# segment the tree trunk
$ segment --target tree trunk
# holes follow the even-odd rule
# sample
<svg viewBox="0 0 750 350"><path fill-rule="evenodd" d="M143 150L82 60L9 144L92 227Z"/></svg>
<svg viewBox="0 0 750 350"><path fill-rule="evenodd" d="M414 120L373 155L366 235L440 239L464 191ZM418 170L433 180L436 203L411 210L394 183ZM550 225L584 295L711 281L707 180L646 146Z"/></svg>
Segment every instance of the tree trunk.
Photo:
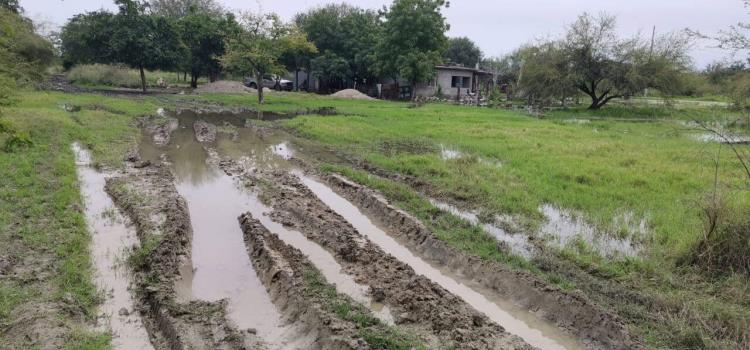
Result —
<svg viewBox="0 0 750 350"><path fill-rule="evenodd" d="M197 72L191 72L191 74L190 87L194 89L198 87L198 82L199 76Z"/></svg>
<svg viewBox="0 0 750 350"><path fill-rule="evenodd" d="M187 80L187 72L183 72L183 81L186 82Z"/></svg>
<svg viewBox="0 0 750 350"><path fill-rule="evenodd" d="M145 94L147 91L146 83L145 72L143 66L139 66L140 75L141 81L142 90Z"/></svg>
<svg viewBox="0 0 750 350"><path fill-rule="evenodd" d="M256 82L258 94L258 101L259 105L264 103L263 86L263 79L262 81L263 76L264 75L259 72L257 73L256 74Z"/></svg>
<svg viewBox="0 0 750 350"><path fill-rule="evenodd" d="M299 68L296 68L295 71L295 91L299 92Z"/></svg>
<svg viewBox="0 0 750 350"><path fill-rule="evenodd" d="M416 81L412 81L411 85L411 89L410 93L411 95L411 99L412 101L416 100L417 95L416 93L417 83Z"/></svg>

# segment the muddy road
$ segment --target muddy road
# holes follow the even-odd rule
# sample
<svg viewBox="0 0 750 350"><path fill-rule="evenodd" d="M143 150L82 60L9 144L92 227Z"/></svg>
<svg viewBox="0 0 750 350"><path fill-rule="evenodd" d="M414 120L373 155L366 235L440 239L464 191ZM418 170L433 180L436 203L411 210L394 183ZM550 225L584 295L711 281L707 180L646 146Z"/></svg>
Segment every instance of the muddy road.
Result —
<svg viewBox="0 0 750 350"><path fill-rule="evenodd" d="M418 220L390 205L376 192L336 175L322 174L312 164L337 157L281 131L266 121L294 117L290 115L260 115L246 111L182 110L140 119L143 135L138 151L128 155L127 170L108 176L106 190L116 203L115 216L123 212L134 227L122 229L126 238L108 250L137 245L127 260L133 276L119 285L134 285L126 301L133 305L122 316L136 317L129 325L157 349L363 349L386 348L527 349L638 348L617 319L579 295L560 290L526 274L463 254L435 238Z"/></svg>

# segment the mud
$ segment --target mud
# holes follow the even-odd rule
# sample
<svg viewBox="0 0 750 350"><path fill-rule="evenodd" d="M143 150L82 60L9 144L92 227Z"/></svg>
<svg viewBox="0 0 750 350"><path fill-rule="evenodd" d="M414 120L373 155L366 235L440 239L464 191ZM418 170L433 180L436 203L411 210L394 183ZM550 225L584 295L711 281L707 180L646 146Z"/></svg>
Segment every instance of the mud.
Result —
<svg viewBox="0 0 750 350"><path fill-rule="evenodd" d="M173 132L179 127L179 123L177 119L173 118L157 116L147 116L139 119L139 122L144 130L152 137L154 143L158 145L167 145L170 141L172 132Z"/></svg>
<svg viewBox="0 0 750 350"><path fill-rule="evenodd" d="M100 307L97 327L113 335L112 345L116 349L153 349L141 319L135 310L135 301L129 290L130 282L130 273L124 263L129 252L138 242L134 230L116 208L104 190L106 175L92 168L90 153L79 144L75 142L73 149L76 156L77 171L84 203L87 224L92 235L92 258L96 272L93 279L99 290L104 291L104 301Z"/></svg>
<svg viewBox="0 0 750 350"><path fill-rule="evenodd" d="M213 124L201 120L194 122L193 127L197 141L203 143L212 143L216 141L217 127Z"/></svg>
<svg viewBox="0 0 750 350"><path fill-rule="evenodd" d="M409 325L428 330L440 339L442 343L465 349L525 349L532 348L518 337L506 333L502 327L494 323L483 314L475 310L458 297L426 278L416 274L412 268L386 253L379 247L360 234L345 220L326 206L295 176L283 171L273 171L257 175L267 180L272 179L274 184L265 189L264 194L274 208L273 219L298 230L314 241L333 253L348 272L355 275L360 282L369 285L371 293L391 308L396 316L396 324Z"/></svg>
<svg viewBox="0 0 750 350"><path fill-rule="evenodd" d="M589 300L581 292L566 292L526 272L513 270L503 264L483 260L469 255L449 246L435 237L424 225L411 215L393 206L380 194L337 175L333 175L325 178L333 189L363 210L369 217L377 219L379 224L401 241L406 243L410 249L431 262L472 280L502 297L576 335L584 344L586 348L595 349L603 348L614 349L636 349L643 348L641 342L629 333L624 323L615 315L602 309Z"/></svg>
<svg viewBox="0 0 750 350"><path fill-rule="evenodd" d="M130 259L136 272L134 277L137 308L145 316L144 321L155 349L264 349L265 345L254 334L242 333L227 320L226 302L199 302L179 303L175 297L175 282L179 277L180 266L190 259L190 246L192 235L187 205L176 191L173 177L169 170L161 166L153 166L140 169L128 168L121 176L107 180L106 188L116 203L130 218L135 225L141 247Z"/></svg>
<svg viewBox="0 0 750 350"><path fill-rule="evenodd" d="M280 306L287 318L303 325L310 341L304 349L369 349L368 344L360 337L356 323L343 320L332 312L325 304L327 300L316 296L307 286L304 275L308 271L315 270L314 266L301 251L286 244L276 235L272 234L258 221L254 219L251 214L245 214L240 219L247 248L260 277L275 303Z"/></svg>

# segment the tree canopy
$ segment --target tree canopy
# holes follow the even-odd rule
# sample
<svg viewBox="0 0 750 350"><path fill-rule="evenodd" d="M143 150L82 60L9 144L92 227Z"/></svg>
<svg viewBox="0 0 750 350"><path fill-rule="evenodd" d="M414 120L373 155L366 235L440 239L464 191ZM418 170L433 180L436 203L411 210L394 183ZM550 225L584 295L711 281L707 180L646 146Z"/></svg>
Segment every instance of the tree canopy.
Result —
<svg viewBox="0 0 750 350"><path fill-rule="evenodd" d="M400 77L410 82L413 99L415 95L417 82L425 81L434 77L435 66L441 63L443 53L447 46L447 39L444 33L450 28L440 10L447 4L442 0L395 0L386 14L381 39L377 46L377 70L383 76Z"/></svg>
<svg viewBox="0 0 750 350"><path fill-rule="evenodd" d="M149 5L150 9L153 14L175 18L182 18L194 13L201 13L221 17L226 11L214 0L150 0Z"/></svg>
<svg viewBox="0 0 750 350"><path fill-rule="evenodd" d="M448 39L448 47L444 55L444 59L446 63L451 63L460 64L467 67L474 67L483 60L483 54L481 50L472 40L467 37L458 37Z"/></svg>
<svg viewBox="0 0 750 350"><path fill-rule="evenodd" d="M307 57L304 63L308 65L310 70L318 74L323 82L325 88L334 86L339 87L346 78L358 83L362 83L373 80L377 75L374 68L375 58L375 48L379 39L380 26L379 15L374 11L362 9L345 4L331 4L296 15L294 22L318 48L319 54L315 57Z"/></svg>
<svg viewBox="0 0 750 350"><path fill-rule="evenodd" d="M246 13L241 20L242 29L233 36L228 39L226 54L220 59L224 68L242 75L254 75L258 83L258 97L259 103L264 103L263 87L260 83L266 74L284 74L285 68L281 61L282 54L290 50L300 50L300 45L308 45L309 51L314 49L313 43L306 42L299 42L303 37L294 26L284 24L276 14L260 14Z"/></svg>
<svg viewBox="0 0 750 350"><path fill-rule="evenodd" d="M187 50L180 68L191 73L191 87L195 88L200 77L206 75L213 80L221 70L221 65L219 59L225 52L225 39L238 32L240 28L232 14L218 15L204 11L199 11L194 8L191 12L178 21L181 39Z"/></svg>

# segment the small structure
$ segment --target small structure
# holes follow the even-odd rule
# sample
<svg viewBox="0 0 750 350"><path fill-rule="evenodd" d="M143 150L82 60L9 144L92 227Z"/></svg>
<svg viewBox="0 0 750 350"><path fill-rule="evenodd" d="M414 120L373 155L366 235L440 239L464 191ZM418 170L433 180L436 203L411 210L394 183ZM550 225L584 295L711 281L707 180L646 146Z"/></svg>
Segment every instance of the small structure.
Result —
<svg viewBox="0 0 750 350"><path fill-rule="evenodd" d="M428 97L438 96L453 99L458 99L464 96L469 95L481 94L488 95L494 85L494 73L476 68L465 67L460 65L441 65L436 67L436 78L424 84L418 84L416 92L417 96Z"/></svg>

